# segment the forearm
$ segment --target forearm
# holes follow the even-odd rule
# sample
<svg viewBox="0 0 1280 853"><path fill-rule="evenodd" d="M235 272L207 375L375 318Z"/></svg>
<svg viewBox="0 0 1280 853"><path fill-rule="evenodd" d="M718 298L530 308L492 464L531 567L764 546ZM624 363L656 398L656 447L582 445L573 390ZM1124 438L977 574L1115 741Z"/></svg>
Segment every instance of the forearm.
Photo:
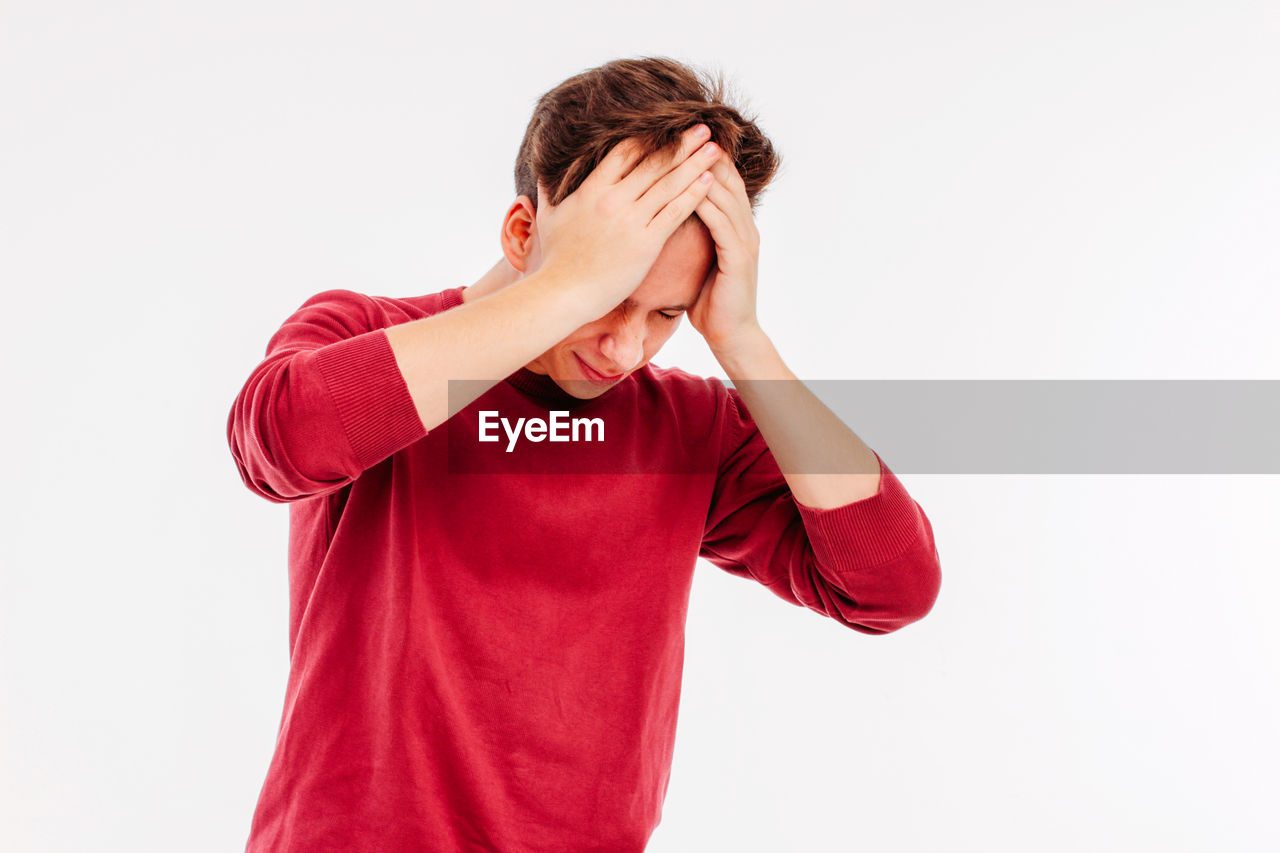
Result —
<svg viewBox="0 0 1280 853"><path fill-rule="evenodd" d="M585 317L582 301L562 279L548 272L540 271L489 294L439 314L386 328L387 339L426 430L434 429L501 380L534 359L592 317ZM449 380L473 380L454 384L451 400Z"/></svg>
<svg viewBox="0 0 1280 853"><path fill-rule="evenodd" d="M819 509L834 509L876 495L880 487L880 468L875 454L787 368L776 348L762 330L754 330L730 350L712 351L740 394L783 473L795 499L804 506Z"/></svg>

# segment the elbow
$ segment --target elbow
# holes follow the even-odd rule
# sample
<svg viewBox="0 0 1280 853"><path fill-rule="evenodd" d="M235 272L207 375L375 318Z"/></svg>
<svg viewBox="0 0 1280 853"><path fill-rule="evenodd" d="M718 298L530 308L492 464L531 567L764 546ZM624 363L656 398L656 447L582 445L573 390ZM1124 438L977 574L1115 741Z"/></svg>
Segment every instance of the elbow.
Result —
<svg viewBox="0 0 1280 853"><path fill-rule="evenodd" d="M253 493L273 503L288 503L292 497L280 492L278 480L268 472L261 471L251 460L239 443L237 437L231 437L229 442L233 459L242 482Z"/></svg>
<svg viewBox="0 0 1280 853"><path fill-rule="evenodd" d="M931 548L928 552L918 551L892 564L892 582L885 585L874 598L881 602L877 607L865 601L842 621L851 629L865 634L878 635L893 633L926 617L933 609L938 599L941 587L940 561L937 552Z"/></svg>
<svg viewBox="0 0 1280 853"><path fill-rule="evenodd" d="M931 523L921 510L925 535L918 539L916 545L903 557L899 570L895 573L897 592L895 598L893 627L877 633L888 633L922 620L932 611L940 594L942 580L940 558L934 537Z"/></svg>
<svg viewBox="0 0 1280 853"><path fill-rule="evenodd" d="M913 569L909 575L913 581L905 598L906 602L902 615L905 620L904 625L920 621L933 610L941 591L941 577L940 560L935 549L930 555L923 556L913 563Z"/></svg>
<svg viewBox="0 0 1280 853"><path fill-rule="evenodd" d="M273 465L267 461L271 455L269 450L260 445L246 444L242 436L233 435L229 442L233 458L242 482L251 492L273 503L287 503L313 496L314 492L308 489L287 471Z"/></svg>
<svg viewBox="0 0 1280 853"><path fill-rule="evenodd" d="M905 571L903 575L905 581L898 607L896 630L924 619L933 609L939 596L941 585L940 561L935 549L932 553L918 557L911 562L909 571Z"/></svg>
<svg viewBox="0 0 1280 853"><path fill-rule="evenodd" d="M273 503L286 503L329 493L351 482L353 478L335 459L334 434L346 439L336 421L336 414L323 411L326 400L323 389L311 387L308 370L294 370L294 359L284 359L262 366L254 373L236 398L227 419L228 444L243 483L254 493Z"/></svg>
<svg viewBox="0 0 1280 853"><path fill-rule="evenodd" d="M313 496L316 492L308 486L310 481L287 462L287 457L271 442L263 440L249 424L237 419L234 409L228 423L228 442L237 470L244 485L253 493L273 503L287 503Z"/></svg>

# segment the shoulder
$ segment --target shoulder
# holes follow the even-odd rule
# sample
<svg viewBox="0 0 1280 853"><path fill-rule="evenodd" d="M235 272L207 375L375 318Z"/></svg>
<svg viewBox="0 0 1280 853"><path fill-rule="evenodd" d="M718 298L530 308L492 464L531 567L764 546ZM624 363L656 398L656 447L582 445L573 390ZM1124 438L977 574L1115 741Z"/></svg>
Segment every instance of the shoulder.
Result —
<svg viewBox="0 0 1280 853"><path fill-rule="evenodd" d="M392 297L368 294L350 289L336 288L316 293L304 301L295 312L295 317L319 321L327 319L342 325L353 331L377 329L433 315L461 303L460 287L420 296L410 297Z"/></svg>
<svg viewBox="0 0 1280 853"><path fill-rule="evenodd" d="M349 289L335 288L316 293L305 300L286 318L268 342L267 352L300 347L312 348L425 317L449 308L455 300L460 302L460 288L419 297L400 298L371 295Z"/></svg>

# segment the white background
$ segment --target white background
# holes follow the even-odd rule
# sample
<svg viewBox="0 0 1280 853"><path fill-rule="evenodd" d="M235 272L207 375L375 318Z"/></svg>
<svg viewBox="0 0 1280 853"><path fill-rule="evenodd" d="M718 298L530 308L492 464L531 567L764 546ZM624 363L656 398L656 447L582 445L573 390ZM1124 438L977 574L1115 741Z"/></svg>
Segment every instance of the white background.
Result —
<svg viewBox="0 0 1280 853"><path fill-rule="evenodd" d="M3 63L4 500L0 600L0 848L9 851L221 851L242 849L276 735L287 669L286 508L257 498L241 484L224 436L229 405L281 321L310 295L335 286L399 297L471 283L495 261L516 150L536 97L570 75L617 57L661 54L725 73L786 161L761 203L760 317L788 364L801 378L1278 378L1280 7L1271 2L827 3L450 4L349 2L23 2L5 4ZM672 783L650 851L1278 850L1280 690L1275 476L949 477L903 474L934 525L945 581L930 616L888 637L865 637L701 562L690 607L684 688ZM723 377L698 335L685 324L655 362Z"/></svg>

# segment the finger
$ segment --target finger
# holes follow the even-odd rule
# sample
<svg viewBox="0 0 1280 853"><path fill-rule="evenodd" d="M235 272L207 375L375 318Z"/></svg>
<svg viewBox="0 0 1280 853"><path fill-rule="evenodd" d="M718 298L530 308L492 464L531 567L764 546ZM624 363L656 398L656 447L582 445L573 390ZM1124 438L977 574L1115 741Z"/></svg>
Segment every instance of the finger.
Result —
<svg viewBox="0 0 1280 853"><path fill-rule="evenodd" d="M709 131L705 125L699 124L683 132L674 153L657 151L635 165L634 169L619 182L619 188L627 201L633 201L645 195L658 180L687 161L709 138ZM670 200L679 190L683 188L705 168L705 162L702 168L695 169L692 175L671 192L663 202Z"/></svg>
<svg viewBox="0 0 1280 853"><path fill-rule="evenodd" d="M734 221L734 213L742 209L738 199L727 189L715 181L702 202L696 207L695 211L707 227L714 241L717 257L725 262L719 264L722 269L727 264L751 263L758 257L759 237L753 221L749 221L744 232Z"/></svg>
<svg viewBox="0 0 1280 853"><path fill-rule="evenodd" d="M717 172L717 176L724 185L745 201L748 199L744 180L732 160L726 158L717 162L722 166Z"/></svg>
<svg viewBox="0 0 1280 853"><path fill-rule="evenodd" d="M646 216L651 217L674 197L695 181L724 154L713 142L708 142L656 182L636 203Z"/></svg>
<svg viewBox="0 0 1280 853"><path fill-rule="evenodd" d="M735 231L744 237L749 234L754 227L754 220L743 180L728 158L720 158L712 165L711 170L716 180L709 194L725 212L734 226Z"/></svg>
<svg viewBox="0 0 1280 853"><path fill-rule="evenodd" d="M705 197L710 186L715 182L709 171L704 175L709 179L705 182L697 177L674 198L658 210L646 226L654 235L665 241L690 216Z"/></svg>
<svg viewBox="0 0 1280 853"><path fill-rule="evenodd" d="M736 231L725 212L714 202L709 193L695 206L695 211L707 227L714 241L717 252L717 257L722 253L728 251L730 244L736 235Z"/></svg>
<svg viewBox="0 0 1280 853"><path fill-rule="evenodd" d="M592 182L604 187L612 186L622 179L632 167L637 159L640 151L638 140L633 137L627 137L615 144L605 155L582 183Z"/></svg>

